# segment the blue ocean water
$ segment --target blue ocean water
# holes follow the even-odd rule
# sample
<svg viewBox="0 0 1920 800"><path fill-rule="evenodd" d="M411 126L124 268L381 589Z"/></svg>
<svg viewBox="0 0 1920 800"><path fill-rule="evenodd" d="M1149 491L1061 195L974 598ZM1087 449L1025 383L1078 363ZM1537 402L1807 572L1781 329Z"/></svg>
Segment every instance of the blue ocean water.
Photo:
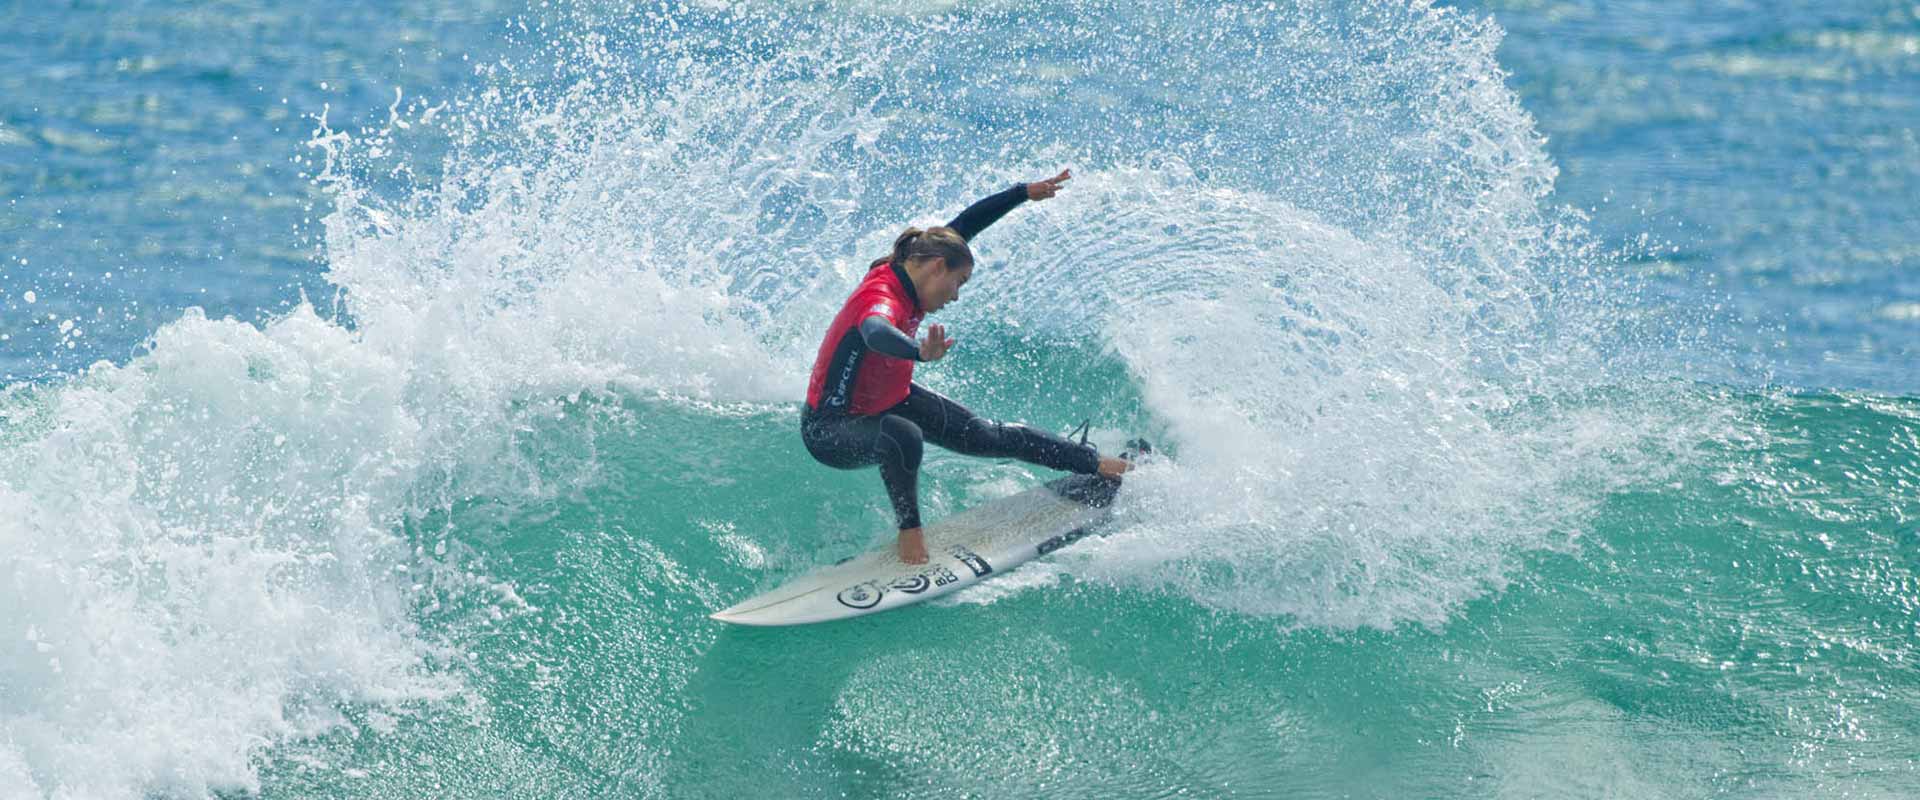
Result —
<svg viewBox="0 0 1920 800"><path fill-rule="evenodd" d="M1915 795L1920 583L1920 278L1920 7L1904 4L897 2L811 4L354 2L306 8L259 3L14 4L0 11L0 797L956 797L1266 796L1905 797ZM1061 198L1021 208L979 239L980 271L946 319L962 345L919 377L985 414L1063 430L1089 415L1103 447L1145 433L1173 457L1132 477L1106 533L947 602L841 625L775 631L722 628L704 615L889 535L877 477L820 468L799 447L796 408L820 329L863 267L905 225L942 221L978 195L1065 167L1076 174ZM1021 491L1045 471L932 452L921 484L931 518Z"/></svg>

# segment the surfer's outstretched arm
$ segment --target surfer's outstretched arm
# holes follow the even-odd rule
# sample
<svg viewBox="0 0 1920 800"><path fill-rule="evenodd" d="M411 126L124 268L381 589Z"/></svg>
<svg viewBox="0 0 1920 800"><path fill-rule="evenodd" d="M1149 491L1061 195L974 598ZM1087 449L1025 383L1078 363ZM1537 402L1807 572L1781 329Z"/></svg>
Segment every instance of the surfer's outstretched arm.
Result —
<svg viewBox="0 0 1920 800"><path fill-rule="evenodd" d="M981 231L993 224L1014 208L1028 200L1043 200L1054 196L1064 182L1071 178L1070 170L1063 170L1059 175L1045 180L1019 184L975 202L948 223L947 227L954 229L964 240L970 240Z"/></svg>

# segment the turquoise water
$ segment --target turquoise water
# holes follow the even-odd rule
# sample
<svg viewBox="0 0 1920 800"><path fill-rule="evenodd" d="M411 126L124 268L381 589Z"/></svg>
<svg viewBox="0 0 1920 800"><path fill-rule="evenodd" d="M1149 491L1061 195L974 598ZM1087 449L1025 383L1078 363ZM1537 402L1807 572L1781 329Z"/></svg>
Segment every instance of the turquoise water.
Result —
<svg viewBox="0 0 1920 800"><path fill-rule="evenodd" d="M1809 797L1914 795L1920 539L1920 289L1912 277L1920 12L1890 3L1768 8L1595 4L1087 4L600 5L346 4L321 10L175 4L7 9L0 61L0 523L0 797ZM1173 457L1131 476L1106 533L954 598L849 623L788 630L722 628L707 613L886 539L890 519L875 475L820 468L800 448L794 416L820 326L901 225L940 221L985 192L1066 166L1077 175L1060 198L1021 208L979 239L981 270L945 317L961 344L921 379L986 414L1064 430L1090 415L1103 448L1146 434ZM1022 491L1045 471L931 451L921 489L932 518Z"/></svg>

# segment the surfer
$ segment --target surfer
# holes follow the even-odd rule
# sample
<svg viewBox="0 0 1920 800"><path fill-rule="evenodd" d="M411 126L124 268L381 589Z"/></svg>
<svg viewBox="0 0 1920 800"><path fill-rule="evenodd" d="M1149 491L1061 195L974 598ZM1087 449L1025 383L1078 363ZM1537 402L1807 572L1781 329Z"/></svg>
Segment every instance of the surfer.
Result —
<svg viewBox="0 0 1920 800"><path fill-rule="evenodd" d="M915 363L940 360L956 343L940 324L929 325L926 338L915 340L922 318L957 300L975 264L968 241L1024 201L1051 199L1071 176L1069 169L1050 179L1017 185L976 202L943 227L905 230L895 241L891 255L876 260L835 317L819 349L811 375L801 428L804 446L819 462L842 470L877 465L897 519L899 557L908 564L926 563L928 556L917 503L917 477L925 440L964 455L1017 459L1045 467L1117 479L1130 466L1126 460L1100 456L1095 449L1025 425L985 420L958 403L911 381Z"/></svg>

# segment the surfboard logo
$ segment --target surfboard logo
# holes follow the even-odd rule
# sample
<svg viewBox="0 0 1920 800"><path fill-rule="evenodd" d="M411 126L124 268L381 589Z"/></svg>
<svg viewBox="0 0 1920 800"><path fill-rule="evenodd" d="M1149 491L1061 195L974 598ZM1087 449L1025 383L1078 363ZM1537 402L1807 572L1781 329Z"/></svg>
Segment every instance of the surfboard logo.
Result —
<svg viewBox="0 0 1920 800"><path fill-rule="evenodd" d="M1081 527L1060 535L1049 538L1036 545L1037 556L1044 556L1086 536L1091 532L1091 527Z"/></svg>
<svg viewBox="0 0 1920 800"><path fill-rule="evenodd" d="M878 605L889 591L897 591L909 594L921 594L932 588L949 585L958 581L958 576L951 570L939 565L931 565L918 572L898 577L884 583L877 581L866 581L844 589L835 596L842 605L856 609L868 609Z"/></svg>
<svg viewBox="0 0 1920 800"><path fill-rule="evenodd" d="M956 582L958 578L953 571L938 565L932 565L914 574L898 577L884 587L889 590L895 590L911 594L919 594L931 588L947 585Z"/></svg>
<svg viewBox="0 0 1920 800"><path fill-rule="evenodd" d="M965 547L957 545L950 548L948 552L969 568L976 577L984 577L992 572L993 568L986 560Z"/></svg>
<svg viewBox="0 0 1920 800"><path fill-rule="evenodd" d="M884 590L875 582L869 581L844 589L837 594L837 599L841 604L853 609L867 609L876 606L884 596Z"/></svg>

